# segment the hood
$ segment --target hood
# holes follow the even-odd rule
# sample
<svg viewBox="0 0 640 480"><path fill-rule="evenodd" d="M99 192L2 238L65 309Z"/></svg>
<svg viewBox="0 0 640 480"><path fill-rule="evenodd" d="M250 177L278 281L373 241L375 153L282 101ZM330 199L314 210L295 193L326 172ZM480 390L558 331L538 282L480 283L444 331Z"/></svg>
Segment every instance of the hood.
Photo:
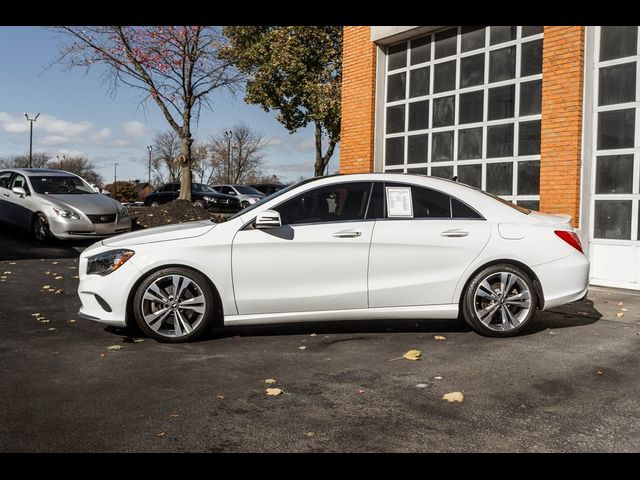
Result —
<svg viewBox="0 0 640 480"><path fill-rule="evenodd" d="M96 193L97 194L40 195L52 204L52 206L67 209L74 209L89 215L99 215L116 214L120 205L116 200L104 195Z"/></svg>
<svg viewBox="0 0 640 480"><path fill-rule="evenodd" d="M197 221L184 223L151 228L140 231L118 235L102 241L103 245L113 247L124 247L143 244L175 240L197 237L206 233L217 225L209 220L201 220Z"/></svg>
<svg viewBox="0 0 640 480"><path fill-rule="evenodd" d="M536 220L540 223L555 225L572 228L571 223L572 215L564 214L553 214L543 213L536 211L531 211L530 215L529 215L531 219Z"/></svg>

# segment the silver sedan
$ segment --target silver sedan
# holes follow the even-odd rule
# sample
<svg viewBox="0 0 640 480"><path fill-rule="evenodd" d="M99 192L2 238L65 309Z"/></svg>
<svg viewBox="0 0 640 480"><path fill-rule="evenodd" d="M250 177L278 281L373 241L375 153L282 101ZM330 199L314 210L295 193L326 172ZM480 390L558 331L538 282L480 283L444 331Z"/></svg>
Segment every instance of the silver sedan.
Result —
<svg viewBox="0 0 640 480"><path fill-rule="evenodd" d="M80 177L71 173L59 170L32 168L34 169L9 169L0 171L0 220L31 231L37 241L43 241L50 237L61 239L78 239L104 237L131 231L131 221L127 209L114 199L99 193Z"/></svg>

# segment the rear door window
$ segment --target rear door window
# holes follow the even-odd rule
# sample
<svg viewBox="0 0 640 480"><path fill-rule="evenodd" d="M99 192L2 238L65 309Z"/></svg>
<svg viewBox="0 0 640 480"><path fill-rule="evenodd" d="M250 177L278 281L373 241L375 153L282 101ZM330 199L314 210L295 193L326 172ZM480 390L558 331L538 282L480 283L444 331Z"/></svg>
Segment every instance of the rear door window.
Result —
<svg viewBox="0 0 640 480"><path fill-rule="evenodd" d="M10 181L12 174L13 176L13 172L0 172L0 188L10 189L9 188Z"/></svg>

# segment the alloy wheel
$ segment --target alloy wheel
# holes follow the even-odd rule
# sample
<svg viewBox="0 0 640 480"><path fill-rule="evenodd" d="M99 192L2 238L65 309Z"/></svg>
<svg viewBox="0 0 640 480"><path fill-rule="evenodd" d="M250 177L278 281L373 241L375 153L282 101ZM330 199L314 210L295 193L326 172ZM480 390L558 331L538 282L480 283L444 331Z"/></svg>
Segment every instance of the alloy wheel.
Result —
<svg viewBox="0 0 640 480"><path fill-rule="evenodd" d="M178 338L188 335L199 327L204 318L207 306L203 289L193 280L184 275L174 274L160 277L147 287L142 297L141 309L143 318L147 326L156 333L165 337Z"/></svg>
<svg viewBox="0 0 640 480"><path fill-rule="evenodd" d="M48 230L48 225L46 219L39 215L35 218L34 227L34 233L36 240L40 241L44 241L46 239Z"/></svg>
<svg viewBox="0 0 640 480"><path fill-rule="evenodd" d="M473 305L476 316L486 327L492 330L506 332L518 328L528 315L532 304L532 294L524 280L519 276L511 272L494 272L489 275L479 282L474 294Z"/></svg>

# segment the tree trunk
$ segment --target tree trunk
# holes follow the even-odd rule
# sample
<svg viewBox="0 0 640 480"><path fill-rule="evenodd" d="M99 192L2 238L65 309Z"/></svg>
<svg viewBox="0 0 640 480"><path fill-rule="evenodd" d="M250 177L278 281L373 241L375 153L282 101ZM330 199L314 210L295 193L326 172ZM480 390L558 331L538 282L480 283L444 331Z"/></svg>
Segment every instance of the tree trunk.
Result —
<svg viewBox="0 0 640 480"><path fill-rule="evenodd" d="M193 141L189 132L187 132L181 136L181 153L178 160L181 174L181 180L180 193L178 199L191 201L191 191L192 181L190 159L191 161L191 145Z"/></svg>
<svg viewBox="0 0 640 480"><path fill-rule="evenodd" d="M334 139L330 138L326 153L322 155L322 127L320 123L316 123L315 134L316 159L314 167L314 176L324 176L324 171L332 156L337 143Z"/></svg>

